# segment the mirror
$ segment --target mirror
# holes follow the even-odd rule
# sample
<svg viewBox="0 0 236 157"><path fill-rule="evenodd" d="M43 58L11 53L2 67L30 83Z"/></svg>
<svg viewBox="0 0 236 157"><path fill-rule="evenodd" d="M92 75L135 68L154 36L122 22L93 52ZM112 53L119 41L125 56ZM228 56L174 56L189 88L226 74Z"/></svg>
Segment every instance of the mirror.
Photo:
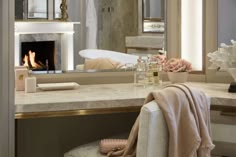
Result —
<svg viewBox="0 0 236 157"><path fill-rule="evenodd" d="M43 19L47 19L48 17L48 11L47 2L48 4L47 0L43 0L39 1L35 0L28 0L27 9L27 18L30 19L37 19L35 18Z"/></svg>
<svg viewBox="0 0 236 157"><path fill-rule="evenodd" d="M236 1L234 0L218 0L218 47L220 47L220 44L223 43L228 44L226 45L231 45L231 39L236 40L236 21L235 17L236 13Z"/></svg>
<svg viewBox="0 0 236 157"><path fill-rule="evenodd" d="M143 9L142 7L143 15L143 32L145 33L149 32L154 33L164 33L165 29L165 0L143 0Z"/></svg>
<svg viewBox="0 0 236 157"><path fill-rule="evenodd" d="M58 21L58 17L62 16L59 8L62 0L47 0L48 12L47 10L48 19L43 21L30 21L25 15L25 3L31 1L41 2L41 0L15 0L16 6L16 24L18 23L25 22L33 27L40 26L38 30L47 30L43 33L35 33L25 32L21 33L17 32L15 37L20 40L19 51L23 50L22 45L28 45L21 42L37 42L36 45L45 44L47 40L49 45L50 44L54 45L55 52L52 52L54 57L53 59L43 58L43 61L39 61L43 64L43 69L55 71L62 69L64 71L74 70L79 71L85 70L84 69L85 54L78 54L81 50L88 49L99 49L111 51L115 55L108 54L112 57L117 57L121 56L124 58L131 58L136 61L137 56L132 55L127 53L126 38L127 36L138 37L140 33L138 31L138 12L143 9L139 9L138 1L136 0L67 0L67 6L68 20L64 22ZM35 62L40 63L37 61L37 56L42 55L37 52L40 51L34 49L29 53L30 50L26 50L27 52L16 55L16 62L22 63L25 57L35 56ZM60 28L61 24L65 25L69 24L73 25L67 26L74 29L70 31L67 30L57 33L55 28ZM108 55L102 56L104 53L99 50L99 54L93 51L87 55L93 54L100 55L103 57L108 57ZM52 32L49 32L49 26L45 24L58 24L52 28L54 28ZM130 60L126 63L124 63L126 69L131 67ZM48 67L54 58L55 67ZM114 68L112 69L105 69L105 71L123 70ZM164 16L164 10L166 9L161 8L160 14ZM160 2L164 8L164 0ZM146 48L141 50L146 54ZM159 53L156 49L154 53ZM65 69L61 68L65 66L67 64ZM66 54L70 52L70 56ZM115 60L115 65L118 60ZM164 23L163 20L159 22ZM154 18L153 16L148 19ZM16 30L22 30L17 28ZM45 45L40 47L46 47ZM68 64L73 64L72 66Z"/></svg>
<svg viewBox="0 0 236 157"><path fill-rule="evenodd" d="M61 6L62 0L15 0L15 19L16 21L23 20L60 20L62 14L61 13Z"/></svg>

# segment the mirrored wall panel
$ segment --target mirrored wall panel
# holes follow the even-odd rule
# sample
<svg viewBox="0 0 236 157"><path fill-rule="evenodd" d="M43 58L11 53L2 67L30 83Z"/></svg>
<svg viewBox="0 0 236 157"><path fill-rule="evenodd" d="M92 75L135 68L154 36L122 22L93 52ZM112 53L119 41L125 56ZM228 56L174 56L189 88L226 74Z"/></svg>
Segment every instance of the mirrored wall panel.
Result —
<svg viewBox="0 0 236 157"><path fill-rule="evenodd" d="M16 19L15 46L15 60L16 66L25 64L32 65L27 58L29 58L33 53L35 63L42 65L38 69L32 66L32 70L39 71L46 69L60 71L72 70L81 71L86 70L86 60L91 59L98 59L99 62L105 63L100 58L108 58L113 60L115 65L119 67L104 68L106 71L113 70L119 70L120 67L128 67L132 64L136 63L138 55L158 54L159 50L163 48L163 44L165 39L164 30L162 30L162 34L155 36L151 35L144 38L139 36L140 31L138 25L140 20L148 20L149 24L153 22L153 25L156 25L164 27L164 17L160 18L162 20L158 20L157 16L164 14L164 8L156 14L151 11L146 10L145 19L138 15L139 10L142 10L144 6L138 4L144 0L86 0L63 0L66 4L68 16L68 20L64 21L54 20L60 18L62 14L61 8L62 0L15 0L16 4L20 7L16 7ZM44 45L41 47L48 47L46 46L52 42L52 49L47 49L47 54L51 54L51 58L47 57L39 58L46 50L40 49L39 43ZM32 46L38 48L36 49L31 48L24 51L21 49L24 42L30 42ZM164 5L164 0L154 4L150 1L150 5ZM134 40L137 41L135 47L130 47L130 43ZM160 28L157 30L151 29L149 32L160 32ZM48 18L45 20L28 20L30 19L35 19ZM53 64L52 68L48 67L51 63ZM110 60L106 60L109 65ZM132 40L127 40L132 38Z"/></svg>
<svg viewBox="0 0 236 157"><path fill-rule="evenodd" d="M220 47L220 44L223 43L227 44L227 45L231 44L231 39L236 40L236 1L234 0L218 0L218 47Z"/></svg>
<svg viewBox="0 0 236 157"><path fill-rule="evenodd" d="M163 33L164 33L165 29L165 20L164 22L165 16L165 0L143 0L143 10L142 8L143 14L143 32Z"/></svg>
<svg viewBox="0 0 236 157"><path fill-rule="evenodd" d="M61 17L61 9L60 8L62 0L54 0L54 19L60 19Z"/></svg>
<svg viewBox="0 0 236 157"><path fill-rule="evenodd" d="M28 0L27 9L27 18L32 19L47 19L48 17L48 1L46 0Z"/></svg>

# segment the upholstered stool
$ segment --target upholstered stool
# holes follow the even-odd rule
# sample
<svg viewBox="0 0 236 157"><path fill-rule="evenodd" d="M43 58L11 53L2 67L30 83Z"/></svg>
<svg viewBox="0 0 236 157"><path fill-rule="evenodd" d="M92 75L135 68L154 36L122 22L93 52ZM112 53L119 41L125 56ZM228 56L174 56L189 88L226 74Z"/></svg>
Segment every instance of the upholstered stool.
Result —
<svg viewBox="0 0 236 157"><path fill-rule="evenodd" d="M168 151L168 133L167 126L162 113L155 101L151 101L143 106L141 110L139 124L139 129L137 147L137 157L167 157ZM64 157L104 157L106 156L100 154L98 145L100 141L96 141L96 142L91 143L77 147L71 150L64 154Z"/></svg>

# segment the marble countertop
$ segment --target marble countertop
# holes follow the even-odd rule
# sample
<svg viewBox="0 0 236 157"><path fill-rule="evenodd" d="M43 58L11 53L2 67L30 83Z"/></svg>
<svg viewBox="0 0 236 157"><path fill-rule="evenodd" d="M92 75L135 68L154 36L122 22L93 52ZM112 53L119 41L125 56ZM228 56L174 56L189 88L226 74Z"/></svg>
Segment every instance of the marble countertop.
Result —
<svg viewBox="0 0 236 157"><path fill-rule="evenodd" d="M15 112L18 113L40 112L61 111L73 110L100 109L108 108L125 107L137 107L142 106L144 100L148 93L154 90L161 90L162 86L150 87L145 88L136 86L131 83L129 84L111 84L89 85L80 85L77 89L71 90L45 91L39 91L38 89L36 93L26 93L23 91L17 91L15 95ZM190 82L186 83L201 90L211 97L211 103L216 106L216 105L230 107L236 107L236 93L228 93L227 91L230 84L208 83L198 83ZM164 86L169 83L164 83L163 85Z"/></svg>

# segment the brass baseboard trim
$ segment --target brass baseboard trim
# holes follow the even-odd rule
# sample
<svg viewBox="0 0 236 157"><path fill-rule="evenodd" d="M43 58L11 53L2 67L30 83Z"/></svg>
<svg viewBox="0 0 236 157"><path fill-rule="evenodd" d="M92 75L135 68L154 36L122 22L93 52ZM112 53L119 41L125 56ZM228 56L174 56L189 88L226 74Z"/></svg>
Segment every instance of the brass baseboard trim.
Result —
<svg viewBox="0 0 236 157"><path fill-rule="evenodd" d="M106 108L88 109L76 110L58 111L52 111L36 112L20 113L16 113L15 115L15 119L27 119L40 118L57 117L74 116L92 115L105 114L121 113L132 112L139 112L141 108L141 106L137 107L137 106L135 107L124 107L110 108Z"/></svg>

